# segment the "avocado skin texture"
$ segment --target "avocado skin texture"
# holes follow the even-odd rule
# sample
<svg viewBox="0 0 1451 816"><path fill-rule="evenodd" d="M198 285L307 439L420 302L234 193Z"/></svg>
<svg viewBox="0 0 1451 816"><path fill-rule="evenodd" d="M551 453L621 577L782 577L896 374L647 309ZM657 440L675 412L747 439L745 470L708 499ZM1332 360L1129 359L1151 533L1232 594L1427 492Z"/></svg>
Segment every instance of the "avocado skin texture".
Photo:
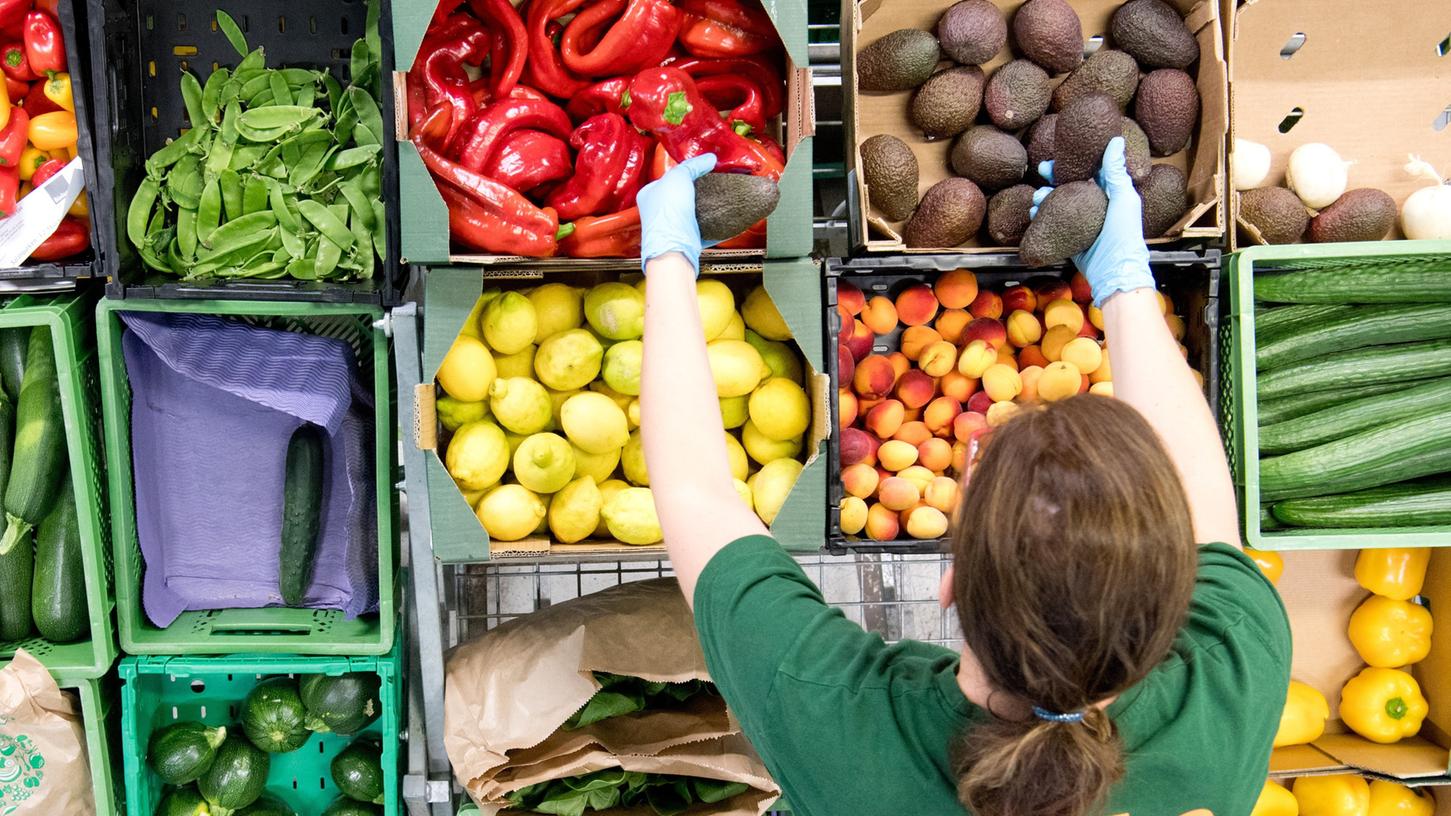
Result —
<svg viewBox="0 0 1451 816"><path fill-rule="evenodd" d="M1279 187L1267 187L1248 190L1240 193L1239 218L1257 228L1264 240L1270 244L1286 244L1298 242L1309 224L1309 215L1299 197L1287 188Z"/></svg>
<svg viewBox="0 0 1451 816"><path fill-rule="evenodd" d="M990 61L1006 45L1007 25L999 9L988 0L961 0L946 10L939 19L936 30L943 51L953 60L964 65L979 65Z"/></svg>
<svg viewBox="0 0 1451 816"><path fill-rule="evenodd" d="M728 173L709 173L696 180L696 214L702 241L723 241L740 234L774 211L779 201L780 193L777 183L771 179L752 175Z"/></svg>
<svg viewBox="0 0 1451 816"><path fill-rule="evenodd" d="M1027 153L1029 164L1029 170L1036 175L1040 162L1054 159L1054 145L1056 126L1058 114L1050 113L1038 120L1029 131L1027 143Z"/></svg>
<svg viewBox="0 0 1451 816"><path fill-rule="evenodd" d="M1052 108L1059 112L1069 103L1083 95L1095 92L1108 94L1116 102L1121 112L1126 110L1139 83L1139 69L1134 59L1125 52L1111 49L1101 49L1090 56L1053 91Z"/></svg>
<svg viewBox="0 0 1451 816"><path fill-rule="evenodd" d="M957 139L950 154L950 163L954 172L971 180L985 191L995 191L1021 182L1027 167L1027 153L1023 145L1013 136L985 124L970 129Z"/></svg>
<svg viewBox="0 0 1451 816"><path fill-rule="evenodd" d="M1157 69L1145 76L1139 85L1135 105L1135 118L1148 137L1153 154L1160 157L1171 155L1185 148L1191 138L1199 113L1199 96L1193 80L1187 73L1176 69Z"/></svg>
<svg viewBox="0 0 1451 816"><path fill-rule="evenodd" d="M988 200L986 232L994 244L1001 246L1018 245L1031 221L1030 212L1034 192L1034 188L1026 184L1019 184L997 192Z"/></svg>
<svg viewBox="0 0 1451 816"><path fill-rule="evenodd" d="M1373 188L1357 188L1346 192L1311 219L1309 226L1309 241L1321 242L1380 241L1389 233L1396 221L1398 210L1394 199L1384 192Z"/></svg>
<svg viewBox="0 0 1451 816"><path fill-rule="evenodd" d="M1008 63L998 69L988 81L984 94L984 105L993 124L1004 130L1015 131L1028 127L1040 118L1049 106L1051 94L1049 78L1042 68L1030 61L1020 59Z"/></svg>
<svg viewBox="0 0 1451 816"><path fill-rule="evenodd" d="M986 80L982 70L976 66L962 66L948 69L937 73L914 92L909 108L909 118L927 137L942 138L958 135L972 125L979 112Z"/></svg>
<svg viewBox="0 0 1451 816"><path fill-rule="evenodd" d="M1160 0L1131 0L1115 11L1111 21L1110 32L1115 44L1131 55L1147 69L1166 68L1184 69L1199 57L1199 47L1197 41L1175 9Z"/></svg>
<svg viewBox="0 0 1451 816"><path fill-rule="evenodd" d="M902 221L910 217L918 202L919 167L915 156L907 145L897 137L883 134L870 137L861 144L862 173L868 188L870 204L878 210L890 221Z"/></svg>
<svg viewBox="0 0 1451 816"><path fill-rule="evenodd" d="M1020 51L1051 74L1066 73L1079 65L1083 58L1083 39L1081 22L1077 14L1065 0L1028 0L1015 14L1012 22L1014 39Z"/></svg>
<svg viewBox="0 0 1451 816"><path fill-rule="evenodd" d="M1098 167L1108 142L1114 137L1122 134L1122 117L1114 101L1104 93L1092 93L1076 99L1060 112L1055 127L1053 181L1058 184L1092 178Z"/></svg>
<svg viewBox="0 0 1451 816"><path fill-rule="evenodd" d="M1020 259L1029 267L1040 267L1059 262L1080 253L1092 246L1103 226L1108 204L1106 195L1095 181L1085 180L1066 183L1054 188L1039 206L1037 214L1027 228L1019 248Z"/></svg>
<svg viewBox="0 0 1451 816"><path fill-rule="evenodd" d="M917 29L899 29L880 38L862 49L856 56L859 88L863 91L901 91L918 87L930 78L941 56L937 40L931 33Z"/></svg>
<svg viewBox="0 0 1451 816"><path fill-rule="evenodd" d="M1188 208L1187 181L1182 171L1171 165L1159 164L1153 166L1142 182L1136 182L1143 206L1143 232L1146 239L1162 237L1180 218Z"/></svg>
<svg viewBox="0 0 1451 816"><path fill-rule="evenodd" d="M904 228L904 239L907 247L954 247L964 243L973 237L980 227L984 218L986 203L985 197L976 184L966 178L946 178L929 189Z"/></svg>
<svg viewBox="0 0 1451 816"><path fill-rule="evenodd" d="M1135 121L1127 117L1122 117L1122 134L1125 141L1125 153L1127 171L1134 182L1139 183L1148 177L1152 167L1151 149L1146 135Z"/></svg>

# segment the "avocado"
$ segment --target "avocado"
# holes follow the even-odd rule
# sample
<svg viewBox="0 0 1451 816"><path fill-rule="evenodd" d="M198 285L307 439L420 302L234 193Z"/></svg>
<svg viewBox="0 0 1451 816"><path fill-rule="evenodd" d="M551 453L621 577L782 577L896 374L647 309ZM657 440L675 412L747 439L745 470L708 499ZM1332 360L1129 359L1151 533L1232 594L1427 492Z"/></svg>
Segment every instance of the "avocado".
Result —
<svg viewBox="0 0 1451 816"><path fill-rule="evenodd" d="M986 202L983 194L976 184L966 178L947 178L929 188L916 210L905 225L903 236L907 247L944 248L955 247L971 239L981 226L984 217Z"/></svg>
<svg viewBox="0 0 1451 816"><path fill-rule="evenodd" d="M930 78L941 56L937 40L931 33L917 29L900 29L884 36L863 48L856 56L859 89L863 91L901 91L918 87Z"/></svg>
<svg viewBox="0 0 1451 816"><path fill-rule="evenodd" d="M1143 232L1146 239L1161 237L1178 222L1189 207L1185 174L1173 165L1158 164L1152 166L1143 181L1136 181L1142 202Z"/></svg>
<svg viewBox="0 0 1451 816"><path fill-rule="evenodd" d="M1146 69L1169 68L1184 69L1199 57L1199 47L1194 35L1189 30L1180 14L1172 7L1160 0L1130 0L1114 12L1110 26L1110 32L1115 44L1131 55Z"/></svg>
<svg viewBox="0 0 1451 816"><path fill-rule="evenodd" d="M1031 220L1030 213L1035 188L1025 184L1019 184L999 191L990 198L987 206L986 229L988 236L995 245L1004 246L1018 245Z"/></svg>
<svg viewBox="0 0 1451 816"><path fill-rule="evenodd" d="M1125 140L1125 148L1127 172L1135 183L1139 183L1148 177L1152 167L1151 150L1147 137L1135 121L1124 116L1121 120L1122 126L1122 134Z"/></svg>
<svg viewBox="0 0 1451 816"><path fill-rule="evenodd" d="M1194 81L1187 73L1176 69L1158 69L1147 74L1139 84L1135 104L1135 118L1146 134L1154 156L1167 156L1182 150L1188 145L1198 119L1199 97Z"/></svg>
<svg viewBox="0 0 1451 816"><path fill-rule="evenodd" d="M1028 133L1027 154L1030 170L1036 174L1039 166L1044 161L1048 161L1054 159L1054 139L1058 114L1050 113L1041 118L1033 126Z"/></svg>
<svg viewBox="0 0 1451 816"><path fill-rule="evenodd" d="M1055 128L1053 181L1058 184L1091 178L1097 170L1108 142L1114 137L1122 134L1122 118L1113 99L1103 93L1090 93L1076 99L1059 113Z"/></svg>
<svg viewBox="0 0 1451 816"><path fill-rule="evenodd" d="M702 241L723 241L738 235L772 213L779 202L779 188L776 182L765 177L734 173L713 173L698 178L695 183L696 199L696 214Z"/></svg>
<svg viewBox="0 0 1451 816"><path fill-rule="evenodd" d="M1379 241L1385 238L1395 223L1398 211L1394 199L1381 190L1370 188L1359 188L1347 191L1327 207L1321 210L1309 223L1309 241L1317 242Z"/></svg>
<svg viewBox="0 0 1451 816"><path fill-rule="evenodd" d="M862 143L860 149L862 174L868 189L870 204L878 210L890 221L906 220L917 206L918 198L919 169L917 159L909 147L900 138L883 134L870 137Z"/></svg>
<svg viewBox="0 0 1451 816"><path fill-rule="evenodd" d="M1296 194L1284 187L1264 187L1241 192L1239 200L1239 218L1256 229L1265 242L1271 244L1285 244L1299 241L1309 222L1309 215L1303 203Z"/></svg>
<svg viewBox="0 0 1451 816"><path fill-rule="evenodd" d="M1052 110L1059 111L1070 102L1084 94L1096 92L1105 93L1115 100L1121 112L1125 111L1136 90L1139 79L1138 65L1133 58L1124 52L1111 49L1101 49L1090 56L1063 81L1052 93Z"/></svg>
<svg viewBox="0 0 1451 816"><path fill-rule="evenodd" d="M1016 131L1027 127L1037 121L1048 108L1051 92L1048 74L1032 61L1019 59L1009 62L997 70L988 81L984 94L983 103L993 124L1006 131Z"/></svg>
<svg viewBox="0 0 1451 816"><path fill-rule="evenodd" d="M977 116L982 101L985 78L981 69L976 66L967 66L947 69L936 74L914 92L909 108L909 118L928 138L942 138L954 136L969 128Z"/></svg>
<svg viewBox="0 0 1451 816"><path fill-rule="evenodd" d="M1007 26L1002 14L996 6L988 0L960 0L945 11L939 19L936 30L943 51L953 60L963 65L979 65L989 62L1006 44Z"/></svg>
<svg viewBox="0 0 1451 816"><path fill-rule="evenodd" d="M1013 36L1020 52L1052 74L1065 73L1077 67L1083 59L1084 44L1081 22L1077 14L1065 0L1028 0L1015 14L1013 20Z"/></svg>
<svg viewBox="0 0 1451 816"><path fill-rule="evenodd" d="M950 164L955 173L971 180L987 192L995 191L1021 182L1027 167L1027 153L1023 145L1014 137L988 125L980 125L970 129L957 139L950 154Z"/></svg>
<svg viewBox="0 0 1451 816"><path fill-rule="evenodd" d="M1019 249L1020 259L1029 267L1039 267L1059 262L1080 253L1092 246L1103 226L1108 204L1106 195L1095 181L1084 180L1066 183L1054 188L1042 202L1023 236Z"/></svg>

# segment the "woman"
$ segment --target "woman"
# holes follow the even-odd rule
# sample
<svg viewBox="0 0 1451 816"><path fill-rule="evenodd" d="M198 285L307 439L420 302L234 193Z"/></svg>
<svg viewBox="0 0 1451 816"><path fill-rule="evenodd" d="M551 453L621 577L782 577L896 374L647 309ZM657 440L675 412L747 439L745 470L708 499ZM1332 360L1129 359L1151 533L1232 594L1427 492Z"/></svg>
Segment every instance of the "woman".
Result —
<svg viewBox="0 0 1451 816"><path fill-rule="evenodd" d="M687 162L641 192L647 293L642 405L645 454L668 552L696 622L711 674L798 814L975 814L979 816L1161 816L1203 808L1221 816L1248 815L1261 788L1288 681L1290 638L1285 613L1272 586L1240 550L1233 489L1213 418L1160 313L1141 230L1141 202L1126 172L1121 138L1105 152L1101 181L1110 199L1105 226L1093 247L1075 259L1103 312L1117 400L1085 394L1022 414L997 430L965 489L950 541L953 563L941 582L941 604L956 609L966 644L960 653L911 641L889 646L837 613L734 492L696 304L694 283L701 244L695 222L692 179L714 166L710 155Z"/></svg>

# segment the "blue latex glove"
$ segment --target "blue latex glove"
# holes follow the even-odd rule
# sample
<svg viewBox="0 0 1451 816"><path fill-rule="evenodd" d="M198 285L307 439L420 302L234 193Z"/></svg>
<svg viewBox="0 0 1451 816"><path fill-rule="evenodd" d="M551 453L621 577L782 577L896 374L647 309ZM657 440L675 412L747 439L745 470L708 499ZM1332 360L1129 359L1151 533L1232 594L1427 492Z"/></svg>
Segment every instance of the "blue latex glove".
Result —
<svg viewBox="0 0 1451 816"><path fill-rule="evenodd" d="M1124 139L1115 136L1105 149L1098 181L1108 196L1108 207L1103 228L1091 247L1073 258L1074 263L1087 279L1091 287L1094 305L1100 307L1112 295L1156 286L1149 265L1149 253L1143 236L1141 200L1126 169ZM1053 188L1044 186L1035 192L1030 214L1036 218L1038 206ZM1039 173L1052 184L1052 161L1040 162Z"/></svg>
<svg viewBox="0 0 1451 816"><path fill-rule="evenodd" d="M695 180L711 171L717 162L715 154L705 154L688 160L674 167L657 180L643 187L637 195L642 227L642 266L650 260L670 252L680 252L699 273L699 260L702 244L695 212Z"/></svg>

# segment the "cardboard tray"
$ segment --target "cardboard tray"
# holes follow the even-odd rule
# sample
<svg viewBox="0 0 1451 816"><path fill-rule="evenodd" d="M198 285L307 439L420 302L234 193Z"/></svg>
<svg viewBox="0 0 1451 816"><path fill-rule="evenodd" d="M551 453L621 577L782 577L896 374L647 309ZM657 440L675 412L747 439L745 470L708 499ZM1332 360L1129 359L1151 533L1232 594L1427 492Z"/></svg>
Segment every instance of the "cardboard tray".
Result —
<svg viewBox="0 0 1451 816"><path fill-rule="evenodd" d="M961 247L906 248L901 235L902 222L887 222L870 207L865 183L858 171L861 143L870 136L885 133L898 136L911 147L919 162L919 190L924 192L935 183L952 175L947 160L953 139L926 141L906 116L911 92L871 93L857 91L855 54L863 47L897 28L912 27L933 30L939 17L956 0L843 0L841 34L844 117L847 133L848 204L852 247L868 252L945 253L1015 252L1014 248L985 246L977 236ZM1202 117L1187 150L1155 163L1172 163L1186 171L1191 207L1166 237L1152 240L1151 245L1181 241L1215 241L1223 236L1226 219L1224 204L1226 158L1224 141L1228 132L1228 94L1218 0L1168 0L1184 15L1199 44L1201 55L1195 70ZM1089 53L1103 46L1111 14L1122 4L1117 0L1068 0L1081 19ZM1011 58L1006 49L982 67L988 75ZM1023 0L992 0L1010 18Z"/></svg>

